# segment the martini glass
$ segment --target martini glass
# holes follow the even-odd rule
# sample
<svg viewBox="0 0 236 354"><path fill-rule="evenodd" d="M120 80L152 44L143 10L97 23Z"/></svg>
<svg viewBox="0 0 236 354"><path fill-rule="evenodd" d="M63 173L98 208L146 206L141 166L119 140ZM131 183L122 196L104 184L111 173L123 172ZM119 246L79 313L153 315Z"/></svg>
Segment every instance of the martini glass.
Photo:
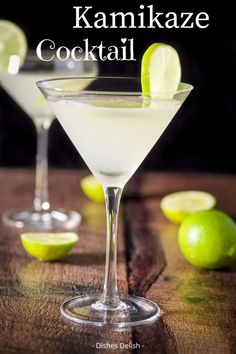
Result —
<svg viewBox="0 0 236 354"><path fill-rule="evenodd" d="M103 294L91 294L75 297L64 302L61 307L61 313L70 320L87 325L127 327L150 323L157 319L160 313L159 307L151 301L137 296L119 296L117 284L117 228L119 205L123 187L139 166L168 125L192 89L191 85L181 83L176 92L165 92L154 94L152 98L144 97L141 92L141 84L139 79L131 78L99 77L101 78L77 78L42 81L37 83L42 92L47 99L65 131L84 160L94 175L103 185L106 203L107 236L106 241L106 258L104 288ZM79 89L81 80L83 84L84 90Z"/></svg>
<svg viewBox="0 0 236 354"><path fill-rule="evenodd" d="M55 78L59 76L84 75L91 75L95 76L97 73L97 67L95 63L90 61L84 62L83 61L77 62L69 60L63 62L57 59L50 61L43 62L34 55L29 53L23 66L17 74L11 75L2 73L0 76L0 84L4 89L28 115L32 120L35 125L37 132L36 180L35 183L34 208L27 210L11 210L4 213L2 217L4 223L11 226L22 228L24 227L41 229L62 228L75 228L80 222L81 218L80 214L74 211L56 210L50 208L48 188L48 160L47 156L48 136L49 129L55 117L46 101L34 83L39 80L47 78ZM47 52L44 56L47 57Z"/></svg>

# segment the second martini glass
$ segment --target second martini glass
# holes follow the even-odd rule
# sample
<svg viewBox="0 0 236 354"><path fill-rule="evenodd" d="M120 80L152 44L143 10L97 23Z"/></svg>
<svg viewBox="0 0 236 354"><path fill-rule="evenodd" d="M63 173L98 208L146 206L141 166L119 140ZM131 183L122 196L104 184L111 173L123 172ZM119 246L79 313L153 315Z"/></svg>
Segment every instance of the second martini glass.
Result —
<svg viewBox="0 0 236 354"><path fill-rule="evenodd" d="M62 62L55 58L51 61L42 62L34 55L29 53L23 66L16 75L4 74L0 74L0 83L4 89L29 116L34 123L37 131L37 145L35 189L34 204L34 208L27 210L13 210L5 212L2 217L4 223L8 225L21 228L26 227L41 229L60 228L74 228L79 224L81 219L80 214L74 211L54 210L50 208L48 188L48 160L47 156L48 138L48 132L52 122L55 117L35 84L37 80L48 78L54 78L62 75L67 76L75 75L86 76L91 75L93 76L97 74L97 67L95 63L90 61L85 62L83 61L78 62L70 61Z"/></svg>
<svg viewBox="0 0 236 354"><path fill-rule="evenodd" d="M43 81L37 84L48 101L67 134L93 173L103 185L106 203L107 227L106 256L104 290L102 294L91 294L79 296L68 300L61 307L62 314L70 320L86 325L127 327L150 323L158 317L160 312L159 307L154 303L144 298L131 295L123 296L118 296L117 275L117 228L119 205L123 187L136 170L170 122L191 90L193 86L182 83L176 92L153 93L153 98L142 96L140 79L105 77L99 78L62 79ZM84 89L80 89L82 81Z"/></svg>

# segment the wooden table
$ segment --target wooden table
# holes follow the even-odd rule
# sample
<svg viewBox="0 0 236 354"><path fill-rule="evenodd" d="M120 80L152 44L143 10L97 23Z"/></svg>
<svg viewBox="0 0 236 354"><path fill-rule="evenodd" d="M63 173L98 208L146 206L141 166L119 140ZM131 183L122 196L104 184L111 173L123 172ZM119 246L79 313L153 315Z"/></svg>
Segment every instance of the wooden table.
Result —
<svg viewBox="0 0 236 354"><path fill-rule="evenodd" d="M52 354L63 353L141 353L154 354L197 353L202 354L217 353L221 354L236 353L236 268L217 271L206 271L195 268L188 264L180 253L177 244L177 227L169 223L162 214L159 207L160 198L170 192L186 189L199 189L211 192L218 198L218 207L236 217L236 177L227 175L212 175L151 173L135 176L130 184L129 193L122 206L119 231L119 286L122 293L128 292L147 297L160 305L162 312L161 318L154 325L123 331L87 328L63 320L59 311L60 304L68 297L89 292L99 292L102 288L104 264L105 236L105 217L103 205L93 203L87 200L80 191L79 180L88 172L68 171L51 171L50 176L51 203L55 207L71 208L82 212L83 223L79 228L80 242L72 252L60 262L44 263L29 257L22 248L19 239L20 232L1 225L0 240L0 353L48 353ZM33 172L18 170L1 170L0 175L0 213L7 209L28 207L32 204L33 184Z"/></svg>

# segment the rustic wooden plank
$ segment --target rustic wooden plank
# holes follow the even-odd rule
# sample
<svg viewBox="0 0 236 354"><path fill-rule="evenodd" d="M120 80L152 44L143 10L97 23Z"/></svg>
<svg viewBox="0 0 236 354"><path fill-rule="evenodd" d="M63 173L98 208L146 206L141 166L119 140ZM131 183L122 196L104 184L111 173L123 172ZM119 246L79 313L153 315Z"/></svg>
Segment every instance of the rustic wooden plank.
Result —
<svg viewBox="0 0 236 354"><path fill-rule="evenodd" d="M66 298L85 293L98 292L102 291L105 254L105 219L104 206L90 202L82 195L79 186L79 180L83 174L74 171L52 171L50 175L50 182L51 200L54 207L70 208L81 211L83 218L83 223L78 230L81 237L79 244L75 247L72 253L59 262L45 263L36 260L27 255L21 247L19 239L19 231L0 225L0 312L1 316L0 327L0 353L94 353L100 352L96 347L96 343L111 344L129 343L131 336L130 331L117 332L113 330L108 330L83 327L62 319L59 310L60 305ZM0 213L9 208L20 207L29 207L32 202L33 183L33 172L20 170L8 171L2 170L0 174ZM122 293L127 293L127 277L122 223L119 230L119 286ZM129 349L122 349L122 353L130 353ZM101 352L109 353L108 349Z"/></svg>
<svg viewBox="0 0 236 354"><path fill-rule="evenodd" d="M219 207L232 215L236 215L236 181L234 176L184 174L149 174L141 175L131 183L123 210L126 214L126 233L120 226L119 235L119 285L122 292L126 293L129 284L131 292L144 295L159 304L162 310L162 318L151 326L137 328L131 333L127 331L117 332L109 330L87 328L66 322L60 317L59 306L63 300L77 293L98 292L102 287L104 264L105 230L104 207L87 201L82 195L79 186L79 179L83 174L73 171L53 171L50 175L51 198L53 207L71 208L82 212L84 222L79 229L81 236L80 244L63 261L50 264L36 261L25 254L19 242L19 233L0 224L0 353L111 353L110 349L95 349L94 343L117 344L119 349L112 350L112 353L131 353L132 349L120 349L119 344L131 342L141 347L132 352L160 354L189 353L215 353L220 354L234 353L235 344L235 269L216 271L202 271L188 265L179 252L176 240L177 228L166 221L159 209L159 201L162 196L173 191L185 189L198 189L210 191L218 197ZM2 171L0 173L0 212L13 207L26 207L32 205L33 175L31 171ZM129 262L129 282L127 283L126 255ZM125 250L124 233L128 239Z"/></svg>
<svg viewBox="0 0 236 354"><path fill-rule="evenodd" d="M218 207L232 215L236 215L236 176L230 176L186 174L147 174L142 178L138 178L138 192L132 194L137 199L136 208L140 208L139 219L145 221L145 226L163 248L165 257L166 265L163 271L145 294L148 298L159 304L162 310L162 315L160 320L150 328L138 328L133 331L133 341L139 341L142 347L140 353L184 353L188 354L217 353L235 353L236 343L236 296L235 292L236 280L236 267L218 271L204 271L189 265L180 253L177 243L177 227L169 223L162 214L159 207L160 198L164 195L178 190L197 189L209 191L217 197ZM132 196L127 200L127 204L132 203ZM135 278L139 277L135 267ZM139 276L144 277L142 269ZM132 212L128 216L133 218ZM133 217L137 217L137 211Z"/></svg>
<svg viewBox="0 0 236 354"><path fill-rule="evenodd" d="M157 278L165 266L164 254L158 238L153 233L147 226L147 217L144 203L129 202L125 204L125 218L124 216L125 224L126 248L128 267L128 277L129 293L141 296L145 296L147 291Z"/></svg>

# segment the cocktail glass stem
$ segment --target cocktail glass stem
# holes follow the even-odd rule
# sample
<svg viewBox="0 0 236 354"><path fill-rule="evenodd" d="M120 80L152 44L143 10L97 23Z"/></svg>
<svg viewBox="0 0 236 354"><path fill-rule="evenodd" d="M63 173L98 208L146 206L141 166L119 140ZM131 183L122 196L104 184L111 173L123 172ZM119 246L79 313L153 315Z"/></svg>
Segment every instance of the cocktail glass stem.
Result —
<svg viewBox="0 0 236 354"><path fill-rule="evenodd" d="M50 207L48 191L48 160L47 155L48 151L48 133L50 124L47 120L44 122L36 123L37 137L37 144L36 167L35 190L34 203L34 207L36 211L44 211L49 209Z"/></svg>
<svg viewBox="0 0 236 354"><path fill-rule="evenodd" d="M116 307L119 302L117 280L117 236L118 216L121 196L122 192L122 188L112 187L107 187L109 188L104 188L106 208L106 221L107 225L106 248L106 260L105 271L104 290L102 298L102 303L107 306Z"/></svg>

